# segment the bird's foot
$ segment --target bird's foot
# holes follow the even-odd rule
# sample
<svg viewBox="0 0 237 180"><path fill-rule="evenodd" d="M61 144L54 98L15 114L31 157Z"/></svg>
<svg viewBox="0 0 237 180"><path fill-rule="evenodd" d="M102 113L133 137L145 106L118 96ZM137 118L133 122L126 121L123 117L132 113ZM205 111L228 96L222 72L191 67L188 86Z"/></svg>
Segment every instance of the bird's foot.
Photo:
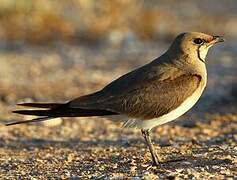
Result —
<svg viewBox="0 0 237 180"><path fill-rule="evenodd" d="M160 167L158 168L162 167L163 164L169 163L183 161L187 159L184 157L177 157L173 158L165 159L158 157L158 156L157 154L155 158L152 158L153 160L152 166L156 167Z"/></svg>
<svg viewBox="0 0 237 180"><path fill-rule="evenodd" d="M182 161L187 159L184 157L177 157L175 158L174 158L166 160L166 162L177 162Z"/></svg>
<svg viewBox="0 0 237 180"><path fill-rule="evenodd" d="M163 161L156 153L154 154L156 155L152 156L152 160L153 160L152 166L161 167L161 165L163 162Z"/></svg>

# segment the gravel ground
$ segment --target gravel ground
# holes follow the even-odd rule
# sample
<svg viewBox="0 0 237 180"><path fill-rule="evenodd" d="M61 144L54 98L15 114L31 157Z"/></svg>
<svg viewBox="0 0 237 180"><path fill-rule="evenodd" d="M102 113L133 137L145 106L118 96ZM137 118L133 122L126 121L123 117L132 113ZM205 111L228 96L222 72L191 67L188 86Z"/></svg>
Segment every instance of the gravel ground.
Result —
<svg viewBox="0 0 237 180"><path fill-rule="evenodd" d="M178 178L185 179L234 179L237 175L237 136L236 131L237 127L236 82L236 51L230 48L231 44L217 48L211 52L208 58L209 82L205 93L195 108L177 121L155 128L151 133L158 152L164 160L160 167L152 167L150 154L138 129L122 129L120 124L116 124L101 118L72 118L58 119L42 123L7 127L2 124L14 120L22 120L21 116L14 115L9 112L18 107L14 105L18 102L39 101L54 101L61 102L99 89L116 77L130 70L147 62L158 55L167 48L167 44L158 44L159 48L151 44L137 47L135 52L132 47L119 51L115 48L99 47L92 48L63 45L48 48L38 47L28 47L12 50L2 50L0 54L0 92L0 107L1 111L0 118L2 123L0 127L0 179L20 179L29 178L44 179L49 178L66 179L70 178L93 179L123 179L127 178L142 179L174 179Z"/></svg>
<svg viewBox="0 0 237 180"><path fill-rule="evenodd" d="M152 134L154 140L156 144L156 149L165 162L159 167L151 167L151 160L150 155L138 130L130 130L120 129L118 126L107 121L103 121L98 118L74 120L69 121L63 120L62 124L53 127L46 124L34 125L25 125L7 128L1 127L0 159L1 165L1 177L16 178L30 177L45 178L53 177L58 178L84 178L103 179L107 178L114 179L131 177L144 178L169 178L174 179L175 177L204 179L211 178L220 179L218 178L236 177L237 157L236 141L237 115L230 114L228 115L209 115L200 122L198 119L187 124L185 120L180 123L174 123L162 126L155 129Z"/></svg>

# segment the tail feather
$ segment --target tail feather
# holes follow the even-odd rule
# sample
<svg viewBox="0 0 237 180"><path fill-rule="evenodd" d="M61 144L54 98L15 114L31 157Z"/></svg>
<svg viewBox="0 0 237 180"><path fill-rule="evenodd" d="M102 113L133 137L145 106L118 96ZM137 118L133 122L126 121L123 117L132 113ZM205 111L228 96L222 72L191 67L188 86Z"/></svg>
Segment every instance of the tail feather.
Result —
<svg viewBox="0 0 237 180"><path fill-rule="evenodd" d="M14 113L23 115L27 115L42 116L46 116L53 115L52 110L17 110L15 111L11 111Z"/></svg>
<svg viewBox="0 0 237 180"><path fill-rule="evenodd" d="M78 108L64 108L66 109L61 108L59 109L39 110L19 110L13 111L13 113L25 115L45 116L54 117L82 117L97 116L114 115L118 114L117 113L105 110L90 110Z"/></svg>
<svg viewBox="0 0 237 180"><path fill-rule="evenodd" d="M6 126L10 126L20 124L31 123L35 122L39 122L49 120L55 118L53 117L39 117L41 118L37 118L30 120L20 121L10 122L12 123L7 123Z"/></svg>
<svg viewBox="0 0 237 180"><path fill-rule="evenodd" d="M50 109L59 107L60 106L64 105L65 104L55 103L21 103L16 105L28 107L42 108L46 108Z"/></svg>
<svg viewBox="0 0 237 180"><path fill-rule="evenodd" d="M48 109L38 110L39 109L33 110L17 110L12 112L15 113L23 115L26 115L41 116L38 118L26 121L19 121L6 124L7 126L12 125L27 123L33 122L44 121L50 119L61 117L83 117L98 116L117 115L118 115L118 113L106 110L94 109L90 109L72 108L69 107L68 104L62 104L50 103L46 104L42 103L24 103L19 105L23 106L32 107L42 108L46 108Z"/></svg>

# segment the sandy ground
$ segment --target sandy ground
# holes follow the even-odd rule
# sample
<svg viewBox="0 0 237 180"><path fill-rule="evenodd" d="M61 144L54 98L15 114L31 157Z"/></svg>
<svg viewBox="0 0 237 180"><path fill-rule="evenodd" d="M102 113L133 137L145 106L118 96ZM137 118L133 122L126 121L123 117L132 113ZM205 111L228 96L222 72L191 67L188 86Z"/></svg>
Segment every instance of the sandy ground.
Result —
<svg viewBox="0 0 237 180"><path fill-rule="evenodd" d="M133 177L135 179L155 179L159 178L170 179L182 178L187 179L224 179L228 178L233 179L237 177L237 137L236 72L236 51L231 49L227 46L219 47L211 52L208 58L209 82L205 93L193 110L177 121L156 128L151 132L157 151L162 157L165 162L159 167L152 167L150 154L138 129L122 129L120 124L116 124L100 118L73 118L57 119L50 122L7 127L2 124L14 120L21 120L27 118L11 114L11 110L18 108L14 105L19 102L35 101L40 102L44 101L48 102L52 101L61 102L99 89L115 78L128 71L149 61L159 55L168 45L159 45L159 49L152 45L139 47L140 51L133 51L129 48L118 52L117 48L108 49L103 47L99 48L91 48L62 45L56 48L38 48L25 47L21 49L0 51L0 74L1 78L0 89L0 107L1 111L0 118L2 123L0 127L0 177L5 179L28 178L44 179L49 178L74 179L121 179Z"/></svg>

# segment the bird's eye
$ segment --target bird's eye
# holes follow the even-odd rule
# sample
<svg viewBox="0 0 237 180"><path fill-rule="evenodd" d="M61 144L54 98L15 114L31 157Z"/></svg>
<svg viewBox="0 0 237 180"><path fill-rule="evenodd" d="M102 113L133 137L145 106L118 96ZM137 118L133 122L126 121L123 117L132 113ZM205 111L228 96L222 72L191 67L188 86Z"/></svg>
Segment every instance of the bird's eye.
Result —
<svg viewBox="0 0 237 180"><path fill-rule="evenodd" d="M204 42L201 38L197 38L193 40L194 43L198 45L202 45Z"/></svg>

